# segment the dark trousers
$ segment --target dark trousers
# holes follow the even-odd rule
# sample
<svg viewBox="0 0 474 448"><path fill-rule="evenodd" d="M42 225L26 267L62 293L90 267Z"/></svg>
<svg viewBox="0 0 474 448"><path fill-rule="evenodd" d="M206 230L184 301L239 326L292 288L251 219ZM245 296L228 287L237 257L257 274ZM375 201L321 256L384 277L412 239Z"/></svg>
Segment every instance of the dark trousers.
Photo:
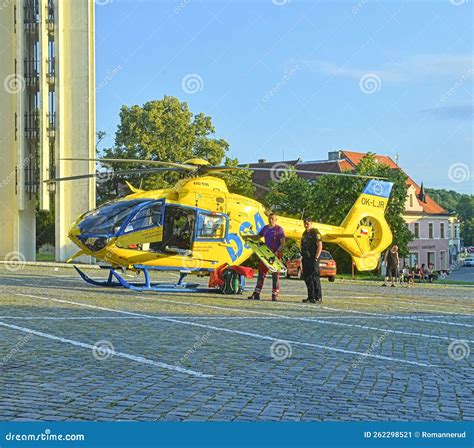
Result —
<svg viewBox="0 0 474 448"><path fill-rule="evenodd" d="M322 300L322 292L320 280L320 276L319 261L312 259L303 258L302 260L303 274L304 280L306 284L308 292L308 299L311 301Z"/></svg>

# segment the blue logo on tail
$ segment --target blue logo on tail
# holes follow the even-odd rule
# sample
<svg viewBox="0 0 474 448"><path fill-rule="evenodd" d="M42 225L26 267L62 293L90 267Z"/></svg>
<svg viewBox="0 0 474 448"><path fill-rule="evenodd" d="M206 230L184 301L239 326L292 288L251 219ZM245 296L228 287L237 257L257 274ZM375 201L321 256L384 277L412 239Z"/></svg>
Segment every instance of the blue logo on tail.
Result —
<svg viewBox="0 0 474 448"><path fill-rule="evenodd" d="M366 185L362 193L364 194L368 194L385 198L389 198L393 185L393 183L379 180L375 179L371 179Z"/></svg>

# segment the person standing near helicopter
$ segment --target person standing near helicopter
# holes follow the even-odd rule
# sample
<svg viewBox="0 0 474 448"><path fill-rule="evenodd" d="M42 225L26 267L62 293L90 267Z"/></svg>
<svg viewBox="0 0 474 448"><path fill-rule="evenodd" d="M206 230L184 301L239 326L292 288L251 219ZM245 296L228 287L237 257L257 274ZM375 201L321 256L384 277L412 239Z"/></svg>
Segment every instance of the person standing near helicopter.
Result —
<svg viewBox="0 0 474 448"><path fill-rule="evenodd" d="M312 219L307 217L303 219L305 230L302 235L301 242L302 264L304 281L306 283L308 294L307 298L302 301L305 303L313 303L322 302L322 292L320 280L320 270L319 263L322 250L322 243L321 236L318 230L312 227Z"/></svg>
<svg viewBox="0 0 474 448"><path fill-rule="evenodd" d="M277 215L273 213L268 214L268 224L261 229L257 235L250 235L246 237L247 239L258 240L263 237L266 245L281 261L282 256L282 252L285 245L286 238L283 228L277 224ZM263 288L268 269L261 260L258 267L258 277L256 286L254 292L247 299L260 300L260 294ZM272 301L276 301L280 292L280 287L279 272L274 272L272 275Z"/></svg>

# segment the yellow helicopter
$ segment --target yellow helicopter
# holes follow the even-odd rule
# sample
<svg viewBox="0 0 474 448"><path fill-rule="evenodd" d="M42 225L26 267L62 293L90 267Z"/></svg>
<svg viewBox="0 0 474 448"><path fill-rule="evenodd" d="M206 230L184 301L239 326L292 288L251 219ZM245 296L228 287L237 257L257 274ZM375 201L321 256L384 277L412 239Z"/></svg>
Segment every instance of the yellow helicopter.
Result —
<svg viewBox="0 0 474 448"><path fill-rule="evenodd" d="M188 274L210 275L223 265L240 266L255 252L271 270L281 269L268 255L246 240L246 236L257 234L266 223L266 208L256 200L229 192L224 179L212 175L234 170L251 169L244 167L212 166L204 159L193 159L182 163L120 159L65 159L111 163L120 162L156 165L160 167L137 170L141 173L169 170L188 172L188 177L179 181L171 188L147 191L136 188L127 182L132 194L104 204L80 216L72 225L68 236L80 249L68 262L82 255L89 255L104 263L110 271L107 281L100 282L91 278L75 266L82 278L89 283L102 286L121 286L135 290L176 291L198 291L197 285L184 283L183 279ZM370 179L341 225L336 226L319 223L314 224L321 234L323 241L337 244L350 254L358 270L372 270L377 267L381 253L392 242L392 234L384 216L393 184L370 176L362 176ZM279 216L278 224L283 228L287 238L300 240L304 229L302 220ZM150 281L150 271L178 271L182 274L177 284L157 284ZM130 283L120 273L125 270L144 272L145 283ZM50 180L45 182L55 182L96 177L96 173ZM120 171L114 174L127 173L131 171Z"/></svg>

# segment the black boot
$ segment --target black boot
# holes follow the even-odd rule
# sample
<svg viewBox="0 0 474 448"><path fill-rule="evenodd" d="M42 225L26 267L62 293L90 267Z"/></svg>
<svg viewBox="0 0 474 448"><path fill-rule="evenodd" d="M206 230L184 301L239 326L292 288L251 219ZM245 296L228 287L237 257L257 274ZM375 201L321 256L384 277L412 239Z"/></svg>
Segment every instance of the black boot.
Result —
<svg viewBox="0 0 474 448"><path fill-rule="evenodd" d="M255 292L247 298L250 300L260 300L260 294Z"/></svg>

